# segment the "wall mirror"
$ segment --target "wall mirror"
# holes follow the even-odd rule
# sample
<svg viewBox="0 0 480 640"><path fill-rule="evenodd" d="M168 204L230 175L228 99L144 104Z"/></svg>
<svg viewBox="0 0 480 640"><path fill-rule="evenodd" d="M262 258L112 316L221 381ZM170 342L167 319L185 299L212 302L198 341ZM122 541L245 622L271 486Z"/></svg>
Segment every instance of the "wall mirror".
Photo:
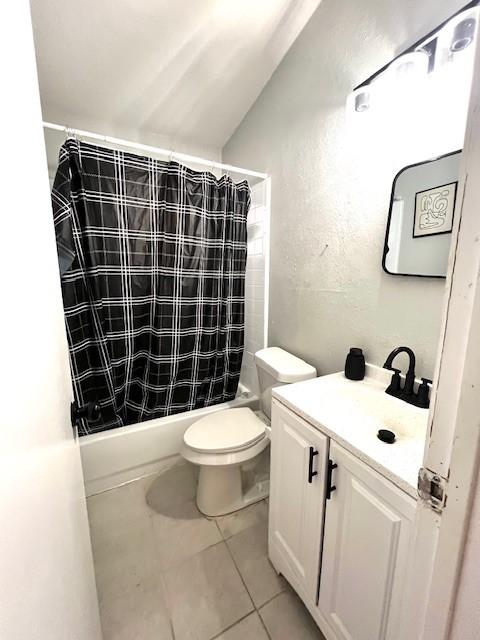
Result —
<svg viewBox="0 0 480 640"><path fill-rule="evenodd" d="M458 150L463 148L475 53L474 42L478 28L480 0L473 0L448 20L419 40L355 88L351 95L348 111L355 148L361 149L375 145L375 151L382 162L378 177L385 190L385 208L387 213L388 194L393 180L382 264L384 272L394 275L445 278L451 241L461 154Z"/></svg>
<svg viewBox="0 0 480 640"><path fill-rule="evenodd" d="M446 277L447 267L455 210L461 151L456 151L431 160L407 166L400 170L393 181L383 258L383 268L387 273L395 275L410 275L434 277Z"/></svg>

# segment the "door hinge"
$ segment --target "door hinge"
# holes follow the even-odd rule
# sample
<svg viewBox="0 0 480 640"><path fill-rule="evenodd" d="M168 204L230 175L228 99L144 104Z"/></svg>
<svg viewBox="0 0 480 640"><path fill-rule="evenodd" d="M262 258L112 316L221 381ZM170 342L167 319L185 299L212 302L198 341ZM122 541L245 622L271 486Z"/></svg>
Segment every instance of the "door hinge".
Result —
<svg viewBox="0 0 480 640"><path fill-rule="evenodd" d="M447 496L446 492L447 480L441 476L425 468L420 468L418 475L418 482L417 487L419 497L431 507L435 511L441 513L446 504Z"/></svg>

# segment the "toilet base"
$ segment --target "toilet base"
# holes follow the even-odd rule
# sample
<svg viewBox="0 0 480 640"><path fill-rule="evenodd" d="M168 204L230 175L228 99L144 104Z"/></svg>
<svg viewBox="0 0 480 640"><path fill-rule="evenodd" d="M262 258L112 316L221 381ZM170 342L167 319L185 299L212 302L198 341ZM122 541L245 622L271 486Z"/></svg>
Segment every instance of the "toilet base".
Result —
<svg viewBox="0 0 480 640"><path fill-rule="evenodd" d="M242 471L242 465L233 465L217 466L201 465L199 474L197 492L197 506L201 513L209 517L214 517L228 514L237 511L263 499L269 495L269 481L268 476L259 477L248 488L244 487L244 481Z"/></svg>

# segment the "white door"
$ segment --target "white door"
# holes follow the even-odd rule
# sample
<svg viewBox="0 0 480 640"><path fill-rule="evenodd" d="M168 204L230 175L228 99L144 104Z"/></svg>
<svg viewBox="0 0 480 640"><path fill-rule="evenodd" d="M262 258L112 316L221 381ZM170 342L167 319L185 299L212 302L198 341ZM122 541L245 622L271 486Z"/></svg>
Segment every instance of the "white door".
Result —
<svg viewBox="0 0 480 640"><path fill-rule="evenodd" d="M325 491L326 464L328 455L328 438L276 401L272 401L271 480L269 534L269 555L274 565L303 595L312 601L316 601L323 522Z"/></svg>
<svg viewBox="0 0 480 640"><path fill-rule="evenodd" d="M335 443L330 444L330 458L337 466L333 478L336 488L326 506L323 554L318 607L334 629L339 640L392 640L398 637L399 614L404 590L405 572L412 535L416 501Z"/></svg>
<svg viewBox="0 0 480 640"><path fill-rule="evenodd" d="M430 436L427 440L423 466L442 481L445 504L433 510L426 501L420 501L416 521L411 579L407 589L410 597L404 610L402 640L445 640L449 638L478 638L480 621L478 602L478 563L461 567L466 547L480 539L478 521L476 532L467 532L472 510L472 500L480 494L478 487L478 470L480 463L479 399L480 375L480 248L480 44L477 36L475 65L458 192L448 271L442 332L437 359L434 394L429 417ZM470 570L472 579L469 587L461 588L466 571ZM460 595L463 605L457 600Z"/></svg>
<svg viewBox="0 0 480 640"><path fill-rule="evenodd" d="M2 86L0 129L1 150L0 157L1 215L0 256L1 310L0 319L1 350L0 543L0 639L5 640L99 640L101 635L78 444L74 439L69 416L71 392L67 350L54 236L29 7L26 0L2 4L0 20L0 59Z"/></svg>

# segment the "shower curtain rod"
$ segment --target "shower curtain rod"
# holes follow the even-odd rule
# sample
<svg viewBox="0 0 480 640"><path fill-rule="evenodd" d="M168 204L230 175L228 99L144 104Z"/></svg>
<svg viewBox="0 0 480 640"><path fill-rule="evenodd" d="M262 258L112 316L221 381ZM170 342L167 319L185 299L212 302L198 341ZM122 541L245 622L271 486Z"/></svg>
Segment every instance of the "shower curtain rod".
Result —
<svg viewBox="0 0 480 640"><path fill-rule="evenodd" d="M114 137L78 129L71 128L61 125L43 121L44 128L68 133L75 135L86 137L108 143L115 144L129 148L143 151L149 153L154 153L171 157L184 162L192 162L228 172L238 173L243 175L255 177L262 179L268 178L268 174L245 169L231 165L221 163L195 156L157 147L129 141Z"/></svg>

